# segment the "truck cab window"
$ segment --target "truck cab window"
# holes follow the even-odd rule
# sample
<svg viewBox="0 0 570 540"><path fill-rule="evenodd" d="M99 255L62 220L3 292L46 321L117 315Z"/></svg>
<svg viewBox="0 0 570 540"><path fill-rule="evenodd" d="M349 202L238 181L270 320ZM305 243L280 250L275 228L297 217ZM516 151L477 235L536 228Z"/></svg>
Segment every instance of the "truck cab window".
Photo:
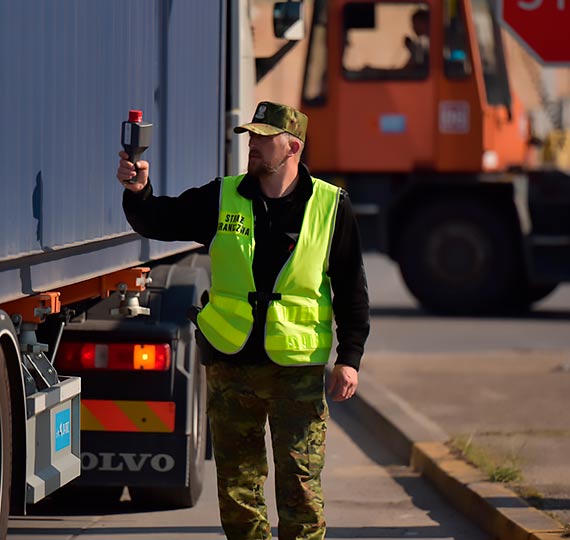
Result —
<svg viewBox="0 0 570 540"><path fill-rule="evenodd" d="M343 16L343 24L344 46L342 58L342 65L345 78L351 80L415 80L427 78L429 71L430 39L430 12L427 4L415 2L399 3L378 2L374 3L356 2L345 5Z"/></svg>
<svg viewBox="0 0 570 540"><path fill-rule="evenodd" d="M457 0L448 0L444 2L444 46L443 50L444 70L446 77L450 79L459 79L464 78L470 75L472 70L469 53L466 28L461 7L461 3Z"/></svg>
<svg viewBox="0 0 570 540"><path fill-rule="evenodd" d="M492 15L492 9L488 0L472 0L473 17L482 66L487 98L487 102L491 105L504 105L509 109L511 103L510 92L501 42L500 30Z"/></svg>
<svg viewBox="0 0 570 540"><path fill-rule="evenodd" d="M304 79L303 90L303 98L304 102L312 105L319 104L324 104L326 98L327 78L327 0L315 0L307 57Z"/></svg>

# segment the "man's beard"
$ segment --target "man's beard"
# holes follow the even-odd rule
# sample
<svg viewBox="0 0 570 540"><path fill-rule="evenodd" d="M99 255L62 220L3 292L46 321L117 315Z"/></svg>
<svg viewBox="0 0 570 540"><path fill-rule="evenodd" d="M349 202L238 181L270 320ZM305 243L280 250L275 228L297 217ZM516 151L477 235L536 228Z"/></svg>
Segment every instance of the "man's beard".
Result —
<svg viewBox="0 0 570 540"><path fill-rule="evenodd" d="M268 176L272 175L278 172L284 165L287 159L287 157L282 158L279 162L274 165L258 157L257 160L252 160L251 157L248 161L248 173L252 175L257 177Z"/></svg>

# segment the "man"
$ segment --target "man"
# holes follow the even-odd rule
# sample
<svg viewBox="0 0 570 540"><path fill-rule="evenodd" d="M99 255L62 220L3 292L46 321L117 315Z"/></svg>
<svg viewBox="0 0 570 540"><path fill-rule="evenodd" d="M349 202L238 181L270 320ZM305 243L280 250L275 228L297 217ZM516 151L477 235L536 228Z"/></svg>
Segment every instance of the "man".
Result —
<svg viewBox="0 0 570 540"><path fill-rule="evenodd" d="M413 38L406 36L404 40L404 46L409 50L410 57L404 69L411 69L427 71L429 60L429 39L430 11L424 8L420 8L413 13L411 20L415 37Z"/></svg>
<svg viewBox="0 0 570 540"><path fill-rule="evenodd" d="M324 395L324 370L332 344L332 312L337 323L338 357L330 377L328 390L332 400L343 401L353 396L357 388L359 363L369 328L368 297L357 228L347 195L337 187L312 178L300 159L305 140L307 116L289 106L261 101L251 123L235 128L234 132L250 134L248 172L244 175L219 179L175 197L154 197L148 177L149 165L144 161L137 162L138 171L122 151L117 177L125 187L123 206L131 226L144 236L165 240L193 240L210 247L212 282L209 301L198 315L198 326L213 359L207 367L208 409L217 474L220 515L228 540L269 540L271 535L262 488L268 473L265 443L265 424L269 420L275 465L280 540L323 540L325 527L320 476L324 461L325 434L328 411Z"/></svg>

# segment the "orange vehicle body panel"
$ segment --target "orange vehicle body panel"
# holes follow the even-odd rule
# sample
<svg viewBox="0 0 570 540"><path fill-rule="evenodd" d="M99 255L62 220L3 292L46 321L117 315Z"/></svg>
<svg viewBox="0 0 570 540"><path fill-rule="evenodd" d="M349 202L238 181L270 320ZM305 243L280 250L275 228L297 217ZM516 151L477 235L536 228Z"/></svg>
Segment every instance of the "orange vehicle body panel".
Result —
<svg viewBox="0 0 570 540"><path fill-rule="evenodd" d="M511 107L512 120L508 120L508 111L503 107L488 107L489 111L485 115L483 144L485 148L496 152L498 157L498 170L504 170L514 166L520 166L527 163L529 152L530 126L522 105L516 94L512 93L513 100Z"/></svg>
<svg viewBox="0 0 570 540"><path fill-rule="evenodd" d="M483 170L503 170L509 166L522 164L526 158L528 139L524 114L519 100L513 97L510 119L505 105L491 106L487 102L481 63L471 8L470 0L463 2L471 63L473 73L462 79L448 79L444 72L443 51L443 2L434 0L421 2L429 5L431 15L430 32L430 69L428 77L422 80L347 80L343 74L341 63L343 43L342 16L344 7L351 0L334 0L329 3L327 31L328 67L327 94L325 102L321 104L304 103L302 108L310 117L307 160L312 172L345 173L404 173L418 171L445 172L479 172ZM468 129L461 133L447 133L441 119L458 108L467 112ZM391 114L405 118L405 129L398 133L381 131L381 119ZM486 152L496 153L490 167L483 168L483 157ZM397 4L399 0L390 0L390 4Z"/></svg>
<svg viewBox="0 0 570 540"><path fill-rule="evenodd" d="M129 291L143 291L146 287L146 276L151 270L147 267L135 267L100 276L62 287L58 291L50 292L44 292L1 304L0 308L10 315L21 315L23 322L42 323L47 315L61 312L61 306L66 305L86 299L100 296L105 298L121 284L124 284Z"/></svg>
<svg viewBox="0 0 570 540"><path fill-rule="evenodd" d="M146 275L150 272L150 268L146 267L135 267L117 271L110 274L103 275L61 288L61 301L63 306L84 299L98 297L106 298L110 292L117 290L119 284L124 284L129 291L141 291L145 289L146 285Z"/></svg>
<svg viewBox="0 0 570 540"><path fill-rule="evenodd" d="M46 316L61 312L61 303L60 292L44 292L35 295L26 297L0 305L0 308L11 316L18 315L22 317L22 322L39 324L45 320Z"/></svg>

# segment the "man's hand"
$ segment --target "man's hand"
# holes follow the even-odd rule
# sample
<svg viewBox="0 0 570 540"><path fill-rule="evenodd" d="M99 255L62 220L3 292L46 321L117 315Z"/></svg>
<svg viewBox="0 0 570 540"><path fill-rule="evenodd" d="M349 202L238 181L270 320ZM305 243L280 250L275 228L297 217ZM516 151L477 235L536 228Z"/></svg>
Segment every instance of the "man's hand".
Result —
<svg viewBox="0 0 570 540"><path fill-rule="evenodd" d="M328 392L333 401L343 401L349 399L355 394L358 384L358 373L356 369L347 365L337 364L334 367L330 376L328 386Z"/></svg>
<svg viewBox="0 0 570 540"><path fill-rule="evenodd" d="M142 190L148 182L149 170L149 162L142 160L137 162L138 172L135 168L135 166L132 162L128 161L128 154L122 150L119 154L120 160L117 172L117 178L124 188L134 192L138 192ZM128 181L132 181L136 179L136 182L131 183Z"/></svg>

